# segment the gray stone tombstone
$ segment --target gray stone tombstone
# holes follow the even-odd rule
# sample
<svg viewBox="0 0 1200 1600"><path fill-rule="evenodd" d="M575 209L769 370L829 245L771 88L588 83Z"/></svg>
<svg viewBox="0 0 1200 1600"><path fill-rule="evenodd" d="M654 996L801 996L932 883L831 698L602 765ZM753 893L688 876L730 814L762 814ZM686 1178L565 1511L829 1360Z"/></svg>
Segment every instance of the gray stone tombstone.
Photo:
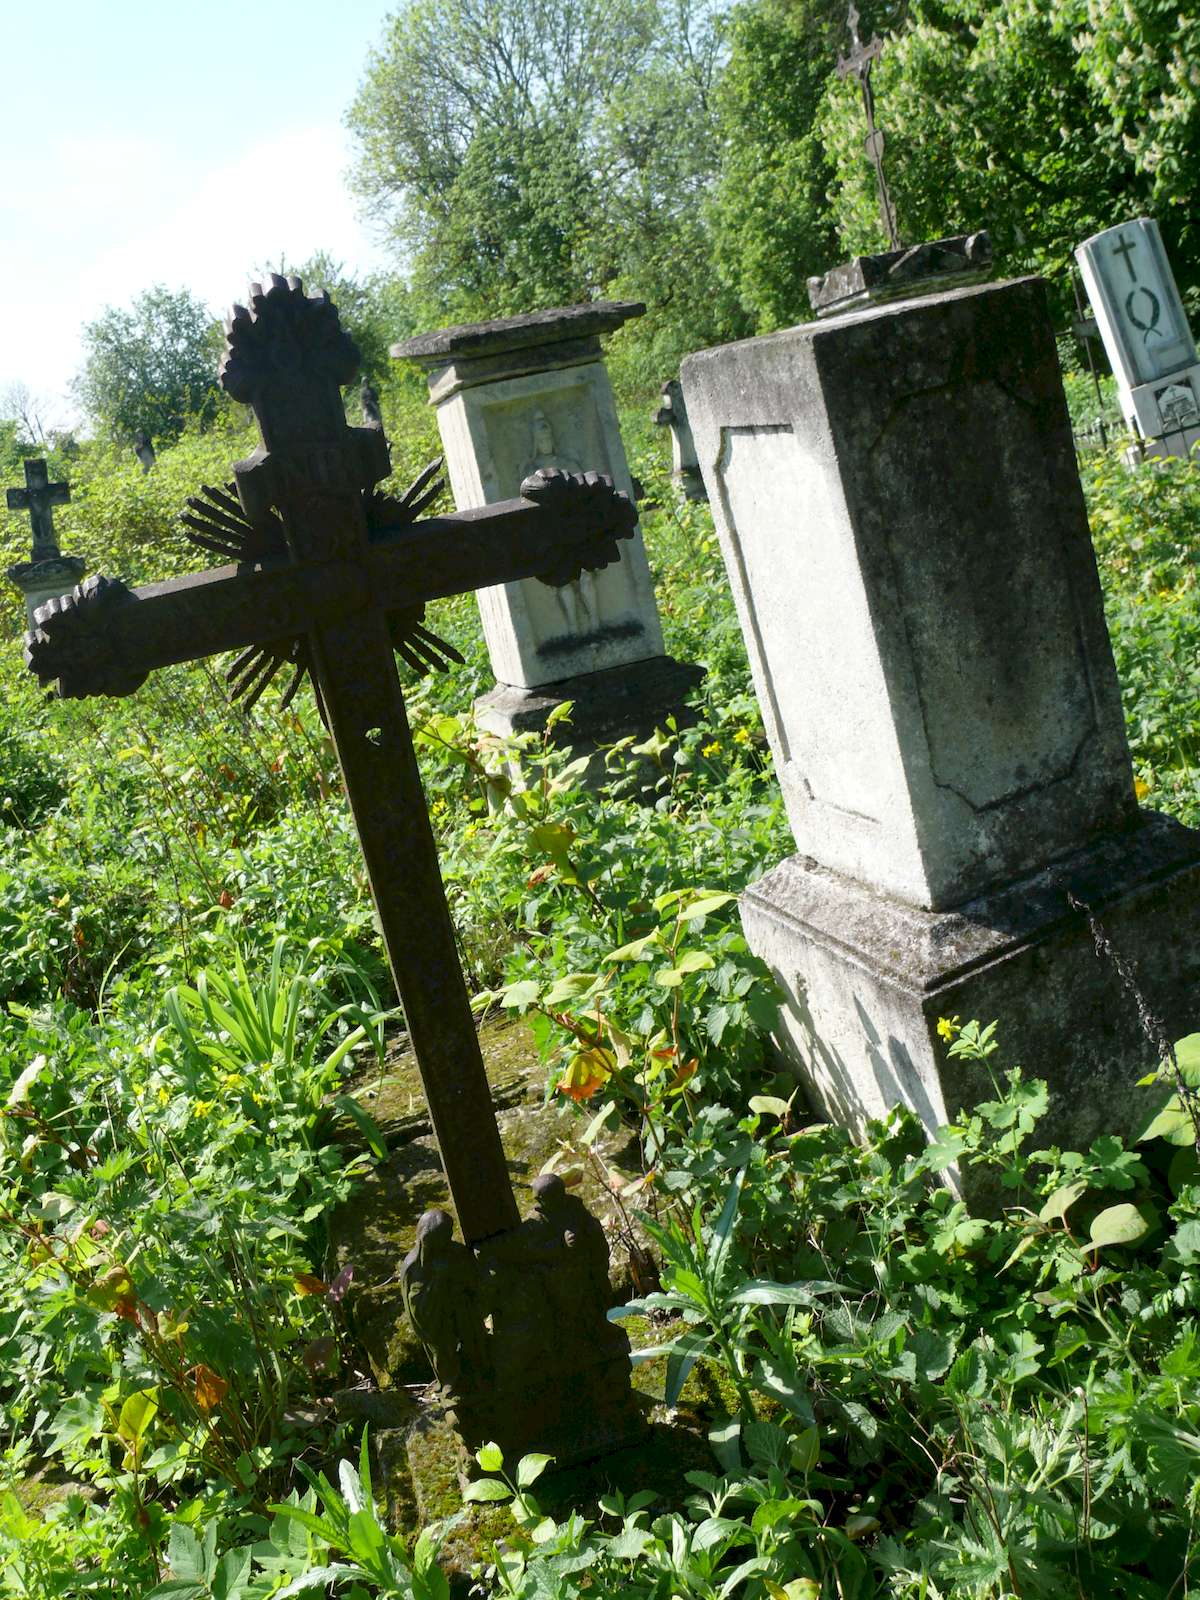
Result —
<svg viewBox="0 0 1200 1600"><path fill-rule="evenodd" d="M696 456L695 447L681 385L678 379L669 379L662 387L660 404L654 416L655 425L670 427L672 444L672 477L675 485L685 500L703 500L707 497L702 475Z"/></svg>
<svg viewBox="0 0 1200 1600"><path fill-rule="evenodd" d="M1200 437L1200 371L1195 344L1155 220L1143 217L1104 231L1083 242L1075 251L1101 337L1117 383L1122 412L1145 456L1188 456Z"/></svg>
<svg viewBox="0 0 1200 1600"><path fill-rule="evenodd" d="M436 411L455 503L460 511L513 497L527 476L540 468L604 473L632 497L633 489L599 337L645 311L641 304L598 302L427 333L392 346L393 357L414 360L424 369ZM480 726L504 735L544 728L550 711L565 699L575 701L568 738L576 746L592 746L632 733L649 733L669 714L681 715L688 692L703 676L700 668L667 657L642 538L637 531L612 567L556 588L534 578L478 591L477 596L496 687L475 704Z"/></svg>
<svg viewBox="0 0 1200 1600"><path fill-rule="evenodd" d="M33 627L34 613L39 606L72 590L86 571L86 560L81 557L61 555L53 523L53 506L69 503L70 489L66 482L50 483L45 459L31 459L24 462L25 487L8 487L6 494L7 509L28 512L32 529L31 559L7 568L7 577L21 592L24 597L29 625Z"/></svg>
<svg viewBox="0 0 1200 1600"><path fill-rule="evenodd" d="M992 1090L983 1072L947 1059L939 1018L1000 1020L1006 1058L1049 1080L1053 1102L1040 1141L1081 1141L1130 1126L1142 1092L1133 1087L1156 1055L1113 971L1096 958L1087 921L1069 897L1093 908L1139 975L1153 1008L1177 1035L1195 1029L1200 961L1200 835L1137 808L1118 689L1043 283L1032 278L885 305L693 355L682 366L687 405L798 852L744 893L740 907L748 941L774 970L786 998L776 1038L822 1112L857 1129L901 1100L931 1129Z"/></svg>

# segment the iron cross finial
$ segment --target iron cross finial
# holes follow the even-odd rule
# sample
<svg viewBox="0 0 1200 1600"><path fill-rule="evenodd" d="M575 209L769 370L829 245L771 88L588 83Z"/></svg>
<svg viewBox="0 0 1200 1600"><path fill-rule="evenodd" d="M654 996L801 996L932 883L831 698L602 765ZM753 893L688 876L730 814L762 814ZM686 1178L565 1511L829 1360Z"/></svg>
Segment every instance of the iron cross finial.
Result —
<svg viewBox="0 0 1200 1600"><path fill-rule="evenodd" d="M848 55L838 59L836 70L841 80L852 74L859 79L868 131L863 147L875 170L880 211L891 248L900 250L901 246L894 206L886 180L883 164L884 136L874 121L874 98L870 80L873 63L881 56L884 46L877 34L864 45L859 34L860 13L854 0L850 0L847 19L851 40L851 49Z"/></svg>

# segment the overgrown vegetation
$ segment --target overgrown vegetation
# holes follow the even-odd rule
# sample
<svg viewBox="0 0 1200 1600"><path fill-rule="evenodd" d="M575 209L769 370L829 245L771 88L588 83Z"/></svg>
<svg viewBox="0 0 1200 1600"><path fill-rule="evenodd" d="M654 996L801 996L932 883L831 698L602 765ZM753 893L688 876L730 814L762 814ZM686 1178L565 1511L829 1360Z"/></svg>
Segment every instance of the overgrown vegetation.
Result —
<svg viewBox="0 0 1200 1600"><path fill-rule="evenodd" d="M472 727L469 702L490 681L470 597L440 606L434 623L467 657L445 677L406 683L431 812L472 989L531 1017L555 1092L579 1105L579 1155L598 1125L621 1119L640 1136L645 1166L621 1204L642 1211L664 1264L661 1295L639 1307L648 1357L672 1401L708 1372L730 1416L712 1418L714 1462L674 1505L630 1494L570 1514L537 1506L533 1464L474 1497L513 1500L515 1520L479 1578L485 1593L738 1596L1183 1595L1190 1567L1200 1435L1196 1318L1200 1188L1187 1115L1173 1111L1133 1150L1105 1138L1083 1153L1040 1149L1041 1087L998 1067L991 1031L947 1020L947 1045L995 1077L991 1099L928 1150L898 1115L857 1146L835 1129L811 1127L762 1063L769 986L741 938L731 895L790 848L708 512L675 501L644 390L623 422L648 497L643 517L670 650L709 668L695 727L612 752L605 790L585 791L568 753L503 750ZM434 1529L417 1548L378 1527L367 1489L345 1461L360 1445L331 1403L363 1366L325 1258L325 1219L370 1161L331 1142L350 1067L379 1049L391 999L332 755L310 703L279 714L273 689L250 720L225 707L214 671L178 668L124 702L44 703L9 646L4 656L0 817L0 1258L0 1564L5 1592L35 1596L444 1595ZM1100 454L1083 466L1143 799L1195 822L1196 474L1179 462L1135 474ZM191 563L171 519L198 481L218 482L249 437L233 415L163 451L152 474L97 446L76 457L63 544L137 580ZM435 453L422 396L403 381L383 395L403 481ZM979 1216L934 1180L951 1159L985 1163L1008 1189L1002 1217Z"/></svg>

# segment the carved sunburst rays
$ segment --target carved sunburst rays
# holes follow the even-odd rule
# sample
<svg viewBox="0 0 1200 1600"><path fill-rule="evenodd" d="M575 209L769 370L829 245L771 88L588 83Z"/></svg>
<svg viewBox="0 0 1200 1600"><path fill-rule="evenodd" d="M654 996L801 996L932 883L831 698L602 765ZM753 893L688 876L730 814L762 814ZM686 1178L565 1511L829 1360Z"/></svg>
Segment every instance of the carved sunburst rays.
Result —
<svg viewBox="0 0 1200 1600"><path fill-rule="evenodd" d="M181 519L190 542L206 552L236 563L254 563L284 556L288 549L282 521L273 511L259 523L252 524L243 511L233 483L220 488L203 485L199 496L190 498ZM306 639L298 636L252 646L237 655L225 673L232 700L249 712L283 668L291 667L291 677L278 705L280 712L289 706L306 676L312 681L317 706L324 721L325 714ZM414 522L445 488L439 475L441 458L427 465L399 499L376 492L364 493L364 507L371 538L386 538ZM457 649L424 626L423 604L394 613L388 618L393 650L421 677L431 670L446 671L451 663L464 663Z"/></svg>

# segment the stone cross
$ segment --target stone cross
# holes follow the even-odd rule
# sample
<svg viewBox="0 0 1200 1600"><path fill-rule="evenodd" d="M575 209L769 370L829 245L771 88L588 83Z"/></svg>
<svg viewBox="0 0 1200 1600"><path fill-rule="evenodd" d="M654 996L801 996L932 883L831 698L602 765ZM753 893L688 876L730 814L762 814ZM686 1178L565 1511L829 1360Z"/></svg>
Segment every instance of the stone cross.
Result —
<svg viewBox="0 0 1200 1600"><path fill-rule="evenodd" d="M1114 376L1123 413L1142 455L1189 455L1200 439L1200 362L1181 298L1154 219L1142 217L1106 230L1085 241L1075 252Z"/></svg>
<svg viewBox="0 0 1200 1600"><path fill-rule="evenodd" d="M416 516L436 491L428 468L400 501L377 492L391 465L381 429L348 427L340 389L354 378L360 358L327 295L306 297L299 279L273 276L268 290L252 284L249 308L234 307L219 372L224 390L255 412L263 445L233 468L233 484L192 499L185 520L200 547L235 558L230 565L133 590L99 576L39 610L25 649L29 667L65 697L130 694L157 668L236 648L235 691L251 702L283 664L294 668L287 696L308 672L338 755L393 973L400 994L458 1220L467 1244L527 1255L441 879L393 650L419 668L442 665L452 650L422 626L424 602L484 585L537 576L556 584L612 562L636 523L633 505L597 474L536 473L522 484L522 496L496 506L416 523ZM498 1417L488 1375L473 1373L463 1404L487 1390L489 1410L475 1430L516 1417L569 1453L571 1419L551 1415L525 1391L540 1382L560 1330L539 1323L508 1351L507 1390L521 1393ZM629 1406L628 1362L611 1361L597 1380L595 1355L581 1351L578 1362L620 1410ZM467 1312L427 1317L437 1337L454 1340ZM424 1306L445 1296L445 1276L435 1260ZM442 1367L455 1368L454 1351L442 1351Z"/></svg>
<svg viewBox="0 0 1200 1600"><path fill-rule="evenodd" d="M53 523L53 507L70 502L70 487L64 482L50 484L45 459L24 461L25 487L12 487L7 490L8 510L29 512L33 533L31 558L7 569L7 577L22 593L30 626L38 606L77 583L86 568L85 558L60 554Z"/></svg>
<svg viewBox="0 0 1200 1600"><path fill-rule="evenodd" d="M43 458L24 461L25 487L9 487L6 494L8 510L28 511L32 527L33 538L31 555L34 562L58 557L60 553L53 526L53 506L69 503L71 490L66 482L49 483L47 463Z"/></svg>
<svg viewBox="0 0 1200 1600"><path fill-rule="evenodd" d="M864 148L875 169L880 210L891 248L900 250L901 246L894 207L884 172L883 157L885 143L882 131L876 127L874 116L874 96L870 80L872 67L883 51L884 44L876 34L865 44L861 41L858 28L859 16L855 0L851 0L847 19L852 43L849 55L838 60L836 71L840 80L852 75L859 79L868 131Z"/></svg>

